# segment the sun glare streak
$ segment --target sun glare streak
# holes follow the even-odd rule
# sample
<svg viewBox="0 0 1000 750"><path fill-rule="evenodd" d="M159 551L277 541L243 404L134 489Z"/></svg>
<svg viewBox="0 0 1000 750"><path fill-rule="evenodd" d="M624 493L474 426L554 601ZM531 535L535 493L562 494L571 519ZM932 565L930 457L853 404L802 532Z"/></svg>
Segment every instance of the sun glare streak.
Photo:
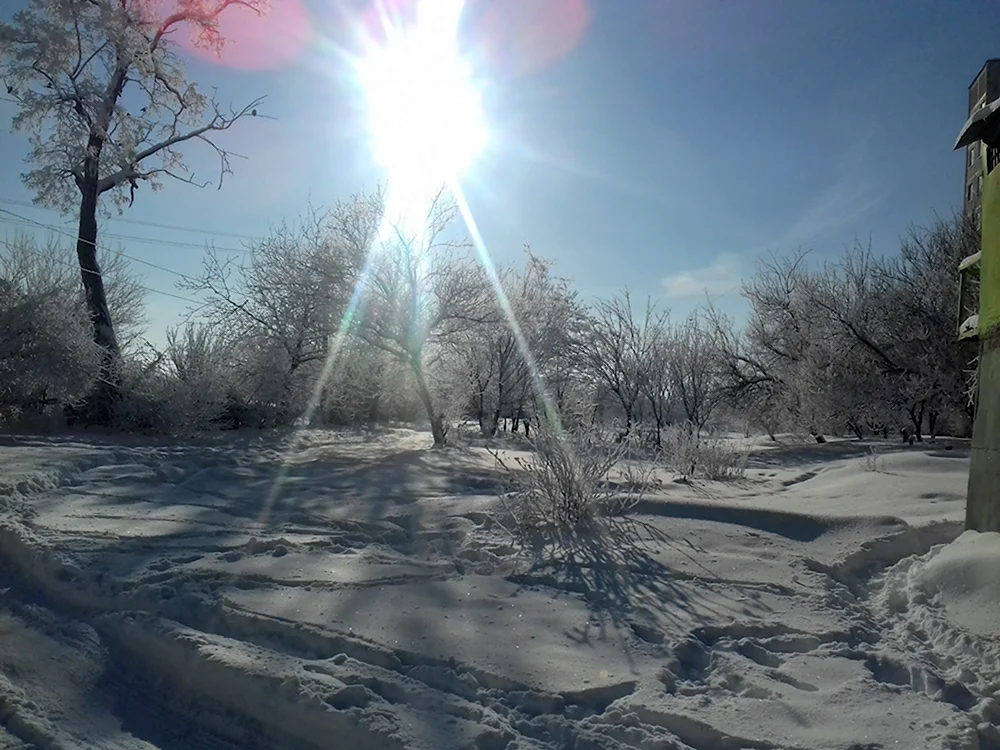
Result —
<svg viewBox="0 0 1000 750"><path fill-rule="evenodd" d="M482 265L492 286L500 307L513 334L518 348L528 367L533 387L544 408L546 421L555 431L557 436L562 436L563 430L560 416L546 387L539 368L501 283L490 255L460 186L456 183L451 188L461 216L467 228Z"/></svg>
<svg viewBox="0 0 1000 750"><path fill-rule="evenodd" d="M336 334L331 337L322 369L315 383L300 426L308 426L319 405L323 391L335 371L377 255L388 245L397 245L418 264L431 262L426 256L430 216L443 190L448 188L471 235L481 261L530 372L534 388L544 406L548 422L561 432L558 416L541 380L539 369L518 324L460 186L460 180L490 143L490 134L483 111L481 93L474 80L471 66L461 56L458 43L458 29L464 0L421 0L417 7L417 23L408 27L393 20L380 0L376 8L383 39L365 38L363 55L350 59L367 106L368 128L374 159L385 170L388 182L383 213L374 247L370 249ZM280 468L261 510L261 519L267 518L278 499L302 435L297 429L283 454Z"/></svg>
<svg viewBox="0 0 1000 750"><path fill-rule="evenodd" d="M317 378L301 421L301 427L294 431L289 444L283 454L278 472L262 507L258 520L262 522L266 520L280 493L283 484L288 474L292 454L300 442L301 429L308 427L319 405L323 390L329 382L337 365L356 313L361 303L361 299L372 265L373 253L369 252L355 285L351 296L336 333L331 336L321 371Z"/></svg>

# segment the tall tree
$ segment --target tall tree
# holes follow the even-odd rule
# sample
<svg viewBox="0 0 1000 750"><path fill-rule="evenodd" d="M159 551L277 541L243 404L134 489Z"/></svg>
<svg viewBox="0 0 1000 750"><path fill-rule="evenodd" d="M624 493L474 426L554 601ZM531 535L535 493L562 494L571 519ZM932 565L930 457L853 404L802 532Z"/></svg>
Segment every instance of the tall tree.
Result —
<svg viewBox="0 0 1000 750"><path fill-rule="evenodd" d="M189 31L196 45L220 51L224 41L218 27L219 16L232 5L262 11L266 0L178 0L168 13L160 12L166 4L155 0L30 0L28 7L15 14L11 23L0 23L0 78L19 108L13 119L13 130L27 132L31 148L27 160L34 167L21 176L26 186L35 193L35 203L69 213L78 210L79 225L76 249L95 342L103 349L106 365L112 364L120 352L97 255L99 200L105 195L119 208L133 202L141 182L156 190L167 176L197 185L179 150L183 143L199 140L213 148L219 160L219 187L230 169L228 153L213 141L212 134L228 129L243 116L256 114L257 99L241 109L226 111L186 77L183 63L177 52L176 34ZM103 397L98 399L107 408L115 392L109 367Z"/></svg>
<svg viewBox="0 0 1000 750"><path fill-rule="evenodd" d="M492 318L491 289L481 266L469 255L466 243L446 241L442 235L458 215L456 203L443 191L431 202L425 217L414 229L387 220L384 194L380 191L336 206L331 213L332 229L341 242L349 243L356 257L367 257L358 287L358 309L350 321L352 332L369 345L387 353L410 370L420 400L430 422L435 447L446 445L446 426L441 412L435 403L428 374L444 351L454 349L454 341L470 329Z"/></svg>
<svg viewBox="0 0 1000 750"><path fill-rule="evenodd" d="M592 312L587 337L586 357L588 367L601 389L612 395L622 414L625 424L619 438L623 439L630 434L641 402L644 367L649 357L651 342L646 327L635 316L629 292L625 290L622 294L606 300L598 300Z"/></svg>

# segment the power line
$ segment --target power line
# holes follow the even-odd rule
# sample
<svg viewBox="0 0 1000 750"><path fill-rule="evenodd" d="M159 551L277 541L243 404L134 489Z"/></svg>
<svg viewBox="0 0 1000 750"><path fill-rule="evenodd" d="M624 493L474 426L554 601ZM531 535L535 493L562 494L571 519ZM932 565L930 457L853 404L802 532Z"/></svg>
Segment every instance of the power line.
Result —
<svg viewBox="0 0 1000 750"><path fill-rule="evenodd" d="M2 244L11 250L19 249L33 254L47 261L54 262L79 271L96 275L101 275L100 273L89 269L80 268L74 264L47 255L38 250L27 247L15 248L12 244L5 240L0 240L0 244ZM136 284L137 287L149 292L176 299L200 306L203 302L169 292L139 284Z"/></svg>
<svg viewBox="0 0 1000 750"><path fill-rule="evenodd" d="M186 280L191 279L187 275L177 271L130 255L122 251L108 248L104 248L105 251L110 252L133 261L165 272ZM0 208L0 212L6 213L16 217L21 220L16 222L6 219L0 218L0 222L5 223L24 224L22 223L30 224L62 234L75 240L78 239L71 233L51 225L48 225L25 218L4 209Z"/></svg>
<svg viewBox="0 0 1000 750"><path fill-rule="evenodd" d="M163 246L186 247L204 250L206 246L201 243L187 242L176 240L169 240L149 238L131 235L124 235L112 233L101 233L101 238L122 240ZM58 233L64 234L76 240L78 236L69 230L56 227L56 226L35 221L19 215L0 207L0 211L19 218L19 222L5 219L0 220L9 223L26 223L45 228ZM246 248L217 247L213 249L231 253L243 253L247 252Z"/></svg>
<svg viewBox="0 0 1000 750"><path fill-rule="evenodd" d="M252 241L260 239L251 235L198 228L119 217L107 217L107 220L118 222L162 229L166 229L203 235L208 235ZM36 205L26 201L19 201L0 197L0 203L8 205L52 211L53 209Z"/></svg>

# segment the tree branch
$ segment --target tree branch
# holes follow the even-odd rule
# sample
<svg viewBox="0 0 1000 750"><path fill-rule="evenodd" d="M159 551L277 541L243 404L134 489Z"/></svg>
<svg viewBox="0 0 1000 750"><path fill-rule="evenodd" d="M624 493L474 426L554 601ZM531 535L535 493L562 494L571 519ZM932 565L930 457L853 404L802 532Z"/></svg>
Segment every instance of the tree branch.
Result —
<svg viewBox="0 0 1000 750"><path fill-rule="evenodd" d="M178 133L149 146L136 154L131 164L99 180L98 193L104 193L131 179L147 179L155 173L169 173L167 169L153 170L145 174L139 170L139 164L144 160L164 150L183 142L198 139L207 143L215 149L221 160L221 165L219 187L221 187L224 175L231 172L228 163L230 154L205 137L206 133L227 130L237 121L245 116L254 116L258 105L263 101L265 97L258 97L239 111L227 117L223 115L216 108L216 115L208 124L184 133ZM192 184L197 184L188 179L184 179Z"/></svg>

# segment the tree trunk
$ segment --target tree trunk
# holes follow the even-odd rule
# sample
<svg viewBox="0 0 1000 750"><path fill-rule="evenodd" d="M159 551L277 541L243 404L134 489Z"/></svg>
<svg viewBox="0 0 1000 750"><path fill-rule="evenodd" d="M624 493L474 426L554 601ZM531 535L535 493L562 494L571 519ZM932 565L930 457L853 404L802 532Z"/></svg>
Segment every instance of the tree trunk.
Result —
<svg viewBox="0 0 1000 750"><path fill-rule="evenodd" d="M77 253L88 312L91 320L93 341L101 348L102 355L99 379L84 408L85 420L91 423L106 425L110 423L115 403L120 395L120 380L117 366L120 352L110 313L102 274L97 259L97 215L98 200L96 166L92 178L88 177L80 186L82 195L78 229Z"/></svg>
<svg viewBox="0 0 1000 750"><path fill-rule="evenodd" d="M911 406L909 410L909 414L913 428L913 434L917 442L923 442L922 427L924 412L924 403L921 401Z"/></svg>
<svg viewBox="0 0 1000 750"><path fill-rule="evenodd" d="M495 416L491 419L487 416L486 412L485 395L481 390L474 398L476 419L480 429L481 435L485 437L491 437L495 435L497 430L497 420Z"/></svg>
<svg viewBox="0 0 1000 750"><path fill-rule="evenodd" d="M422 363L419 357L411 357L411 367L414 373L419 397L429 418L435 448L444 447L446 443L446 433L443 416L435 411L431 395L422 371Z"/></svg>
<svg viewBox="0 0 1000 750"><path fill-rule="evenodd" d="M862 440L864 436L863 431L860 425L853 419L848 419L848 427L858 440Z"/></svg>
<svg viewBox="0 0 1000 750"><path fill-rule="evenodd" d="M495 436L497 432L501 417L504 398L504 391L502 379L498 379L497 383L496 404L492 414L489 430L489 436Z"/></svg>
<svg viewBox="0 0 1000 750"><path fill-rule="evenodd" d="M935 440L937 436L937 426L939 415L937 411L931 408L928 413L928 429L931 440Z"/></svg>

